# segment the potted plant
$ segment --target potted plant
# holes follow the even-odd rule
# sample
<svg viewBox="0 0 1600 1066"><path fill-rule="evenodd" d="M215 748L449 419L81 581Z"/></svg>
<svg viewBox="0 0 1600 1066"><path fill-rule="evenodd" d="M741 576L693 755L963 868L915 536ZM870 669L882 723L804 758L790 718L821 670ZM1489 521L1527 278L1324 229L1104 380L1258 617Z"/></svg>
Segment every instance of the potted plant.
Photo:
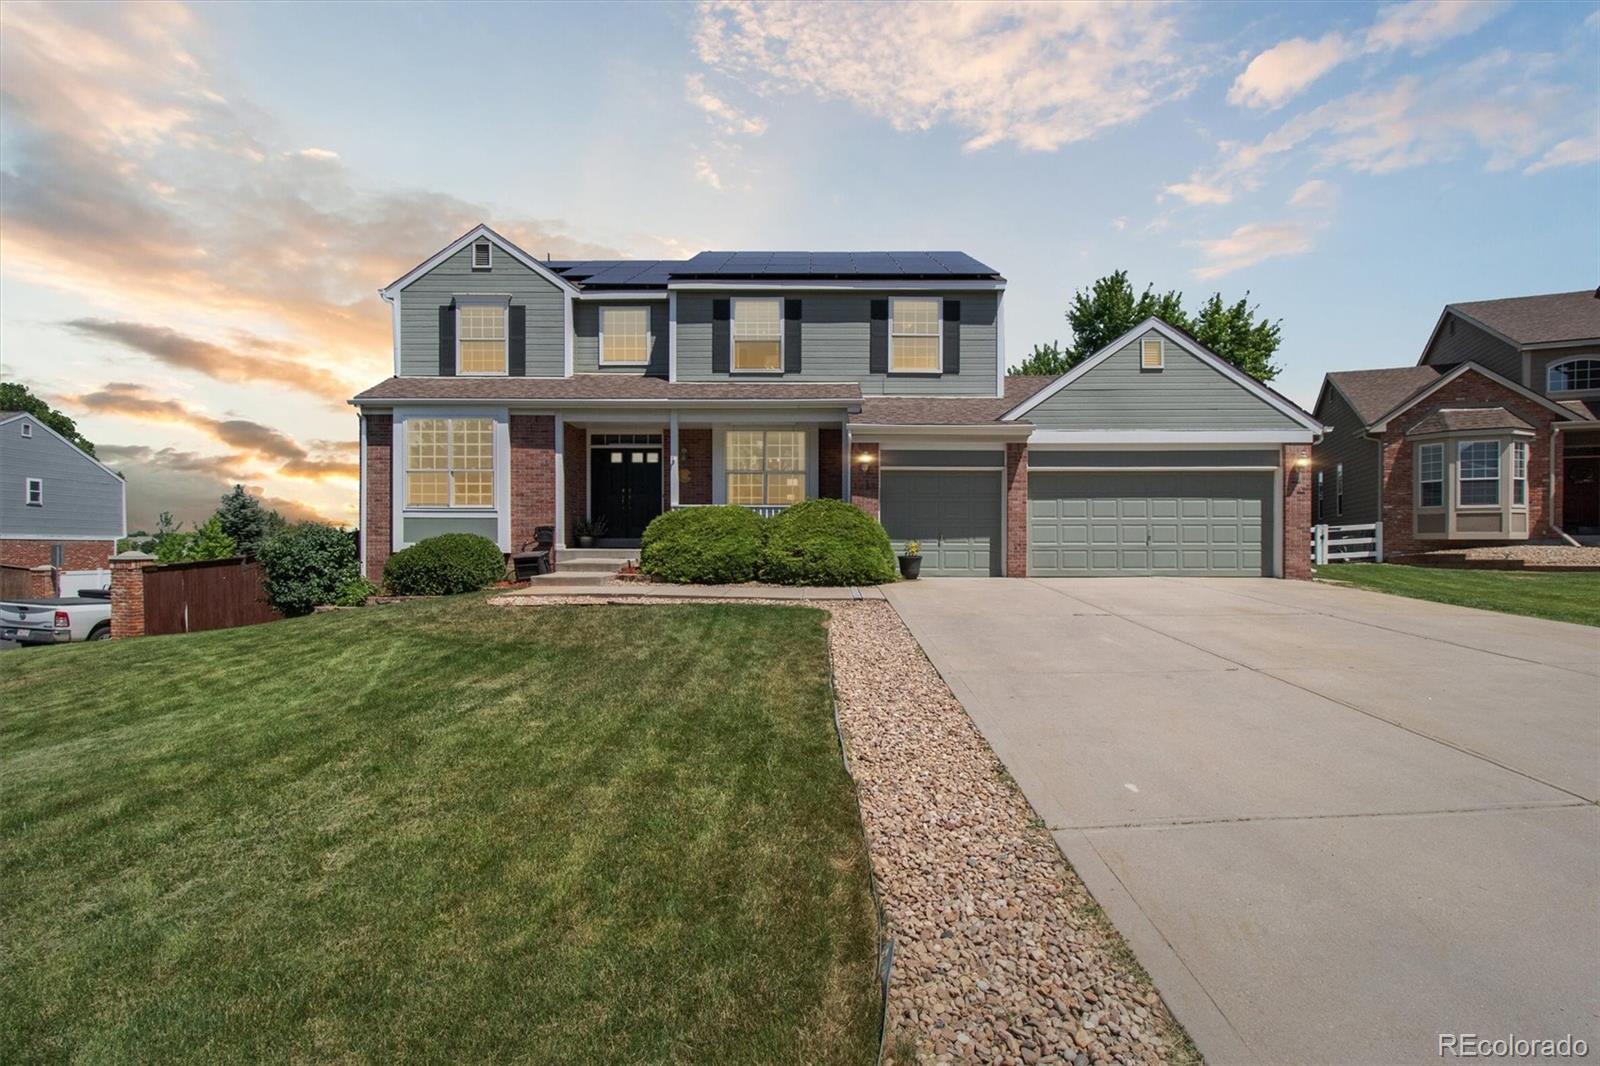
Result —
<svg viewBox="0 0 1600 1066"><path fill-rule="evenodd" d="M580 518L575 521L573 531L578 543L578 547L586 549L593 547L596 538L604 537L607 531L607 523L604 517L596 517L592 519Z"/></svg>
<svg viewBox="0 0 1600 1066"><path fill-rule="evenodd" d="M919 577L921 564L920 541L916 540L907 541L904 553L899 556L899 570L902 577L907 580L914 580Z"/></svg>

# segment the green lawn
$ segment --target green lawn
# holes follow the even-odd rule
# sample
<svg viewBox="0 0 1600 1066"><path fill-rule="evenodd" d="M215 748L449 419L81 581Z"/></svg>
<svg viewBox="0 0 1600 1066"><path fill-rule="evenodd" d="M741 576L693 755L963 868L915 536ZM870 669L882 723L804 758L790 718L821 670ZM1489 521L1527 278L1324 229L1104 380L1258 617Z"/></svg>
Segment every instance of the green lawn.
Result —
<svg viewBox="0 0 1600 1066"><path fill-rule="evenodd" d="M1600 626L1600 574L1579 572L1534 574L1505 571L1466 570L1387 564L1332 564L1316 568L1317 578L1367 589L1433 601L1596 626Z"/></svg>
<svg viewBox="0 0 1600 1066"><path fill-rule="evenodd" d="M713 606L491 608L476 596L342 612L224 632L0 653L0 1060L191 1061L870 1063L875 1051L877 998L868 858L831 723L824 614L804 608Z"/></svg>

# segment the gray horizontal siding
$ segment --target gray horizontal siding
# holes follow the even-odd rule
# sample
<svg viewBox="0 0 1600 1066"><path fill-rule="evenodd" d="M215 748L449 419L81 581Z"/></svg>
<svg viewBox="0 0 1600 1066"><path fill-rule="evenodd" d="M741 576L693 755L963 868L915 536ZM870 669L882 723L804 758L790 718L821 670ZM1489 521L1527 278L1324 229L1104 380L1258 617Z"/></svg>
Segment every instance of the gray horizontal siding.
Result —
<svg viewBox="0 0 1600 1066"><path fill-rule="evenodd" d="M1449 364L1470 361L1475 362L1515 382L1522 383L1521 353L1513 346L1454 314L1449 314L1443 322L1437 337L1425 353L1423 362L1427 364Z"/></svg>
<svg viewBox="0 0 1600 1066"><path fill-rule="evenodd" d="M1336 388L1330 385L1316 413L1321 422L1333 428L1313 449L1313 494L1316 472L1322 472L1324 481L1324 514L1314 514L1314 521L1336 524L1365 524L1381 521L1381 464L1379 443L1365 436L1363 423ZM1340 463L1344 465L1344 507L1342 513L1337 508L1336 472Z"/></svg>
<svg viewBox="0 0 1600 1066"><path fill-rule="evenodd" d="M799 374L763 375L759 378L805 381L857 382L865 395L994 395L996 378L998 297L994 292L893 293L898 296L921 295L961 300L960 374L950 375L873 375L869 370L870 301L890 298L886 292L814 293L743 293L732 291L715 293L692 292L678 294L678 378L685 381L726 380L737 376L712 373L711 324L712 300L742 296L799 298L802 302L802 370Z"/></svg>
<svg viewBox="0 0 1600 1066"><path fill-rule="evenodd" d="M124 483L72 445L55 436L28 415L0 427L0 532L11 537L98 537L113 538L122 535ZM26 504L26 479L39 477L43 482L43 506L31 507ZM33 426L31 438L21 437L21 426L26 422Z"/></svg>
<svg viewBox="0 0 1600 1066"><path fill-rule="evenodd" d="M440 373L438 309L451 306L455 294L509 293L512 305L525 306L527 339L526 376L563 376L565 367L565 296L560 288L496 246L490 271L471 270L472 249L470 244L407 286L401 293L401 375L432 376Z"/></svg>
<svg viewBox="0 0 1600 1066"><path fill-rule="evenodd" d="M1533 352L1530 357L1530 381L1526 383L1528 387L1541 394L1548 394L1548 367L1553 364L1576 358L1600 358L1600 347L1573 347L1550 352ZM1592 390L1588 392L1577 393L1565 392L1559 394L1559 399L1563 400L1585 398L1594 398L1600 395L1600 390Z"/></svg>
<svg viewBox="0 0 1600 1066"><path fill-rule="evenodd" d="M1001 468L1006 464L1004 451L977 451L946 449L940 450L884 449L879 461L882 467L899 466L940 467Z"/></svg>
<svg viewBox="0 0 1600 1066"><path fill-rule="evenodd" d="M645 367L602 367L599 363L600 312L602 307L640 306L632 303L580 301L574 305L574 369L575 373L598 372L664 377L668 376L669 338L668 304L664 301L649 304L651 337L650 360Z"/></svg>
<svg viewBox="0 0 1600 1066"><path fill-rule="evenodd" d="M1142 429L1188 431L1299 428L1298 424L1232 379L1168 340L1165 346L1165 367L1160 371L1144 371L1139 368L1140 337L1024 415L1040 429Z"/></svg>
<svg viewBox="0 0 1600 1066"><path fill-rule="evenodd" d="M1029 449L1029 469L1057 467L1122 469L1142 467L1251 467L1276 466L1280 460L1277 450L1153 450L1149 451L1067 450Z"/></svg>

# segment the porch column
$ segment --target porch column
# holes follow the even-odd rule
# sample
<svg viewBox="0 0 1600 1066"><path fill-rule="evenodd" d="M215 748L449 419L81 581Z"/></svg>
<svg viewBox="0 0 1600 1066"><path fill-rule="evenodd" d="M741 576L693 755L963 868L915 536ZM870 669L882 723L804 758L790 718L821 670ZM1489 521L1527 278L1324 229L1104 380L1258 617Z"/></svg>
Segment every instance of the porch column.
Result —
<svg viewBox="0 0 1600 1066"><path fill-rule="evenodd" d="M669 415L669 445L668 454L669 472L669 509L677 509L680 504L680 486L679 463L680 440L679 435L679 413L673 409Z"/></svg>

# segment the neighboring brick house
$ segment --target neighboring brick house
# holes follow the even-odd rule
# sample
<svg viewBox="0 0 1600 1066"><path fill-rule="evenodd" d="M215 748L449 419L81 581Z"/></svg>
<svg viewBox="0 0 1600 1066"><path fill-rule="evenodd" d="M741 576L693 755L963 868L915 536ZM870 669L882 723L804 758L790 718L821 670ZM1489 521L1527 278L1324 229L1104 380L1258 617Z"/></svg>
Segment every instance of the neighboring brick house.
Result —
<svg viewBox="0 0 1600 1066"><path fill-rule="evenodd" d="M1309 536L1302 457L1322 428L1311 416L1164 322L1150 319L1058 379L1005 375L1003 276L963 252L705 252L683 261L551 261L534 258L484 225L478 226L381 291L394 313L394 376L352 398L361 413L361 548L365 572L376 580L391 552L443 531L480 532L509 552L521 549L541 526L554 527L558 565L580 521L604 520L603 546L636 546L647 522L665 509L730 502L769 512L818 496L849 499L880 518L897 548L919 539L927 576L1182 574L1305 576Z"/></svg>
<svg viewBox="0 0 1600 1066"><path fill-rule="evenodd" d="M52 566L64 570L105 570L117 539L126 535L125 484L121 477L27 412L0 412L0 565L27 567Z"/></svg>
<svg viewBox="0 0 1600 1066"><path fill-rule="evenodd" d="M1447 306L1417 365L1327 374L1314 413L1330 428L1312 455L1314 521L1334 525L1382 522L1385 553L1393 557L1441 548L1558 538L1563 533L1600 533L1600 332L1600 300L1591 291Z"/></svg>

